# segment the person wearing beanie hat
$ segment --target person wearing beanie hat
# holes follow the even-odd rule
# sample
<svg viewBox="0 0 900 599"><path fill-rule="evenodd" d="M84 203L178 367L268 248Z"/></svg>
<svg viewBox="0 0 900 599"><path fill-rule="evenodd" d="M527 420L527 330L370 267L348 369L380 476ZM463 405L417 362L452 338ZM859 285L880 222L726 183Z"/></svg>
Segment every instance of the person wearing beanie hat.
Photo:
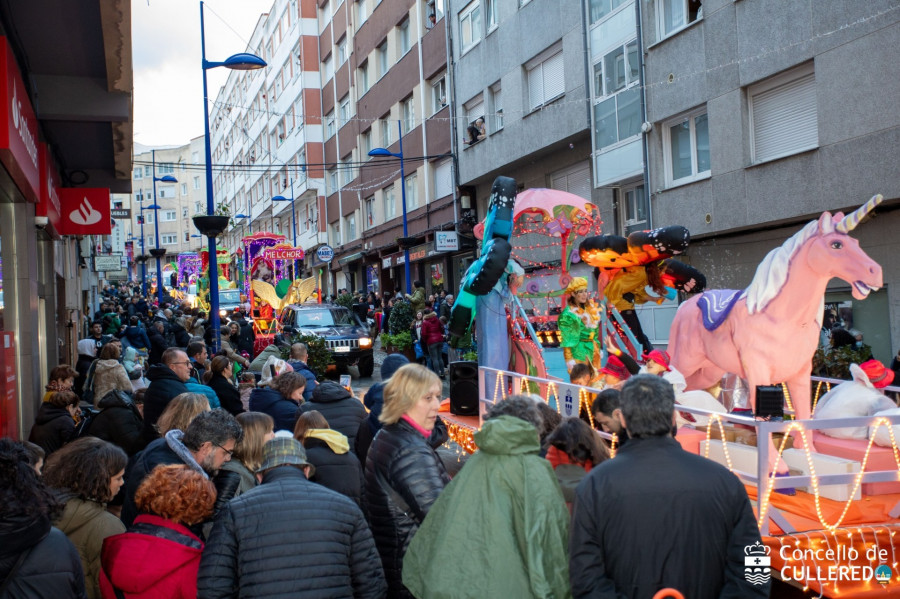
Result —
<svg viewBox="0 0 900 599"><path fill-rule="evenodd" d="M261 485L229 501L218 514L203 553L197 578L198 597L285 597L314 599L325 595L362 598L384 597L387 589L381 562L370 530L361 509L349 498L306 479L314 472L302 444L293 438L277 437L265 443L262 465L257 470Z"/></svg>
<svg viewBox="0 0 900 599"><path fill-rule="evenodd" d="M647 373L660 376L665 372L671 372L671 358L668 352L654 349L647 355L647 359L645 365Z"/></svg>
<svg viewBox="0 0 900 599"><path fill-rule="evenodd" d="M566 362L567 370L571 371L576 363L591 364L595 371L600 370L601 352L598 342L598 327L601 321L600 311L596 303L589 298L587 280L581 276L572 279L565 291L569 295L565 309L558 318L558 326L561 336L561 342Z"/></svg>
<svg viewBox="0 0 900 599"><path fill-rule="evenodd" d="M619 388L626 381L630 378L631 374L621 359L615 355L609 355L605 366L601 368L601 372L604 376L604 388Z"/></svg>

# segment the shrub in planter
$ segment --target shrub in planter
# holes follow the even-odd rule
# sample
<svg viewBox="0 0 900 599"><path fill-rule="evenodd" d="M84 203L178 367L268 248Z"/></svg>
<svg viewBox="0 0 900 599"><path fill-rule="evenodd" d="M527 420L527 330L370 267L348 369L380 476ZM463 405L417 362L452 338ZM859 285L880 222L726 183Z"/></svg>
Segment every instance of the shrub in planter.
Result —
<svg viewBox="0 0 900 599"><path fill-rule="evenodd" d="M411 304L407 301L398 301L394 306L391 312L389 320L389 330L392 335L404 332L409 332L414 316L413 310Z"/></svg>
<svg viewBox="0 0 900 599"><path fill-rule="evenodd" d="M382 334L382 343L388 351L397 352L404 352L412 347L413 343L411 332L407 330L393 335L387 334L386 333Z"/></svg>
<svg viewBox="0 0 900 599"><path fill-rule="evenodd" d="M318 381L323 381L329 365L334 364L333 353L327 349L325 339L316 335L306 334L294 334L290 340L291 344L301 342L307 345L308 349L308 355L307 364L314 372ZM281 348L282 359L290 361L290 346Z"/></svg>

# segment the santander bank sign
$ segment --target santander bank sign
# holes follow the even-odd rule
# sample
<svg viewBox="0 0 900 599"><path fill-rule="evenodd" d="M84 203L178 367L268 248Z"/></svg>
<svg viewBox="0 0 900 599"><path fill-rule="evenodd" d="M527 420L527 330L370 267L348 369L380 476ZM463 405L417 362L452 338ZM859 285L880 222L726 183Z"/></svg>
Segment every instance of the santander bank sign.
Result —
<svg viewBox="0 0 900 599"><path fill-rule="evenodd" d="M0 36L0 115L0 161L10 174L20 191L28 201L37 202L40 194L40 174L38 150L38 129L37 120L13 54L5 37Z"/></svg>

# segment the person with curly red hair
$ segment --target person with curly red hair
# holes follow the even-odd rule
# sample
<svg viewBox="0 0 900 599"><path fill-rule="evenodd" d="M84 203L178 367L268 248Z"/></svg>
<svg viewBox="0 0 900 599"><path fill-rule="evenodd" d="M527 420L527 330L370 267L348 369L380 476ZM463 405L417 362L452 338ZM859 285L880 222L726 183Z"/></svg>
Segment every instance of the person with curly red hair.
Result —
<svg viewBox="0 0 900 599"><path fill-rule="evenodd" d="M204 521L212 514L216 496L214 484L199 472L184 465L159 465L140 484L135 496L135 502L140 514L126 533L107 538L104 543L101 558L100 586L103 599L164 597L168 599L197 598L197 575L204 543L188 528Z"/></svg>

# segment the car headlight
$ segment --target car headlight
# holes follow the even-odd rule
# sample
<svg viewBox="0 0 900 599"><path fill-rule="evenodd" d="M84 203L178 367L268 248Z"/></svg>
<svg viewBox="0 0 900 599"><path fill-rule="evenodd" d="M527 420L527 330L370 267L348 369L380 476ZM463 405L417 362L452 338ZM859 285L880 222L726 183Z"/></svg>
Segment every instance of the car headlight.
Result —
<svg viewBox="0 0 900 599"><path fill-rule="evenodd" d="M228 311L224 309L221 309L220 312L220 316L222 317L226 317L228 313Z"/></svg>
<svg viewBox="0 0 900 599"><path fill-rule="evenodd" d="M363 337L359 339L359 346L362 347L371 347L372 343L372 339L368 337Z"/></svg>

